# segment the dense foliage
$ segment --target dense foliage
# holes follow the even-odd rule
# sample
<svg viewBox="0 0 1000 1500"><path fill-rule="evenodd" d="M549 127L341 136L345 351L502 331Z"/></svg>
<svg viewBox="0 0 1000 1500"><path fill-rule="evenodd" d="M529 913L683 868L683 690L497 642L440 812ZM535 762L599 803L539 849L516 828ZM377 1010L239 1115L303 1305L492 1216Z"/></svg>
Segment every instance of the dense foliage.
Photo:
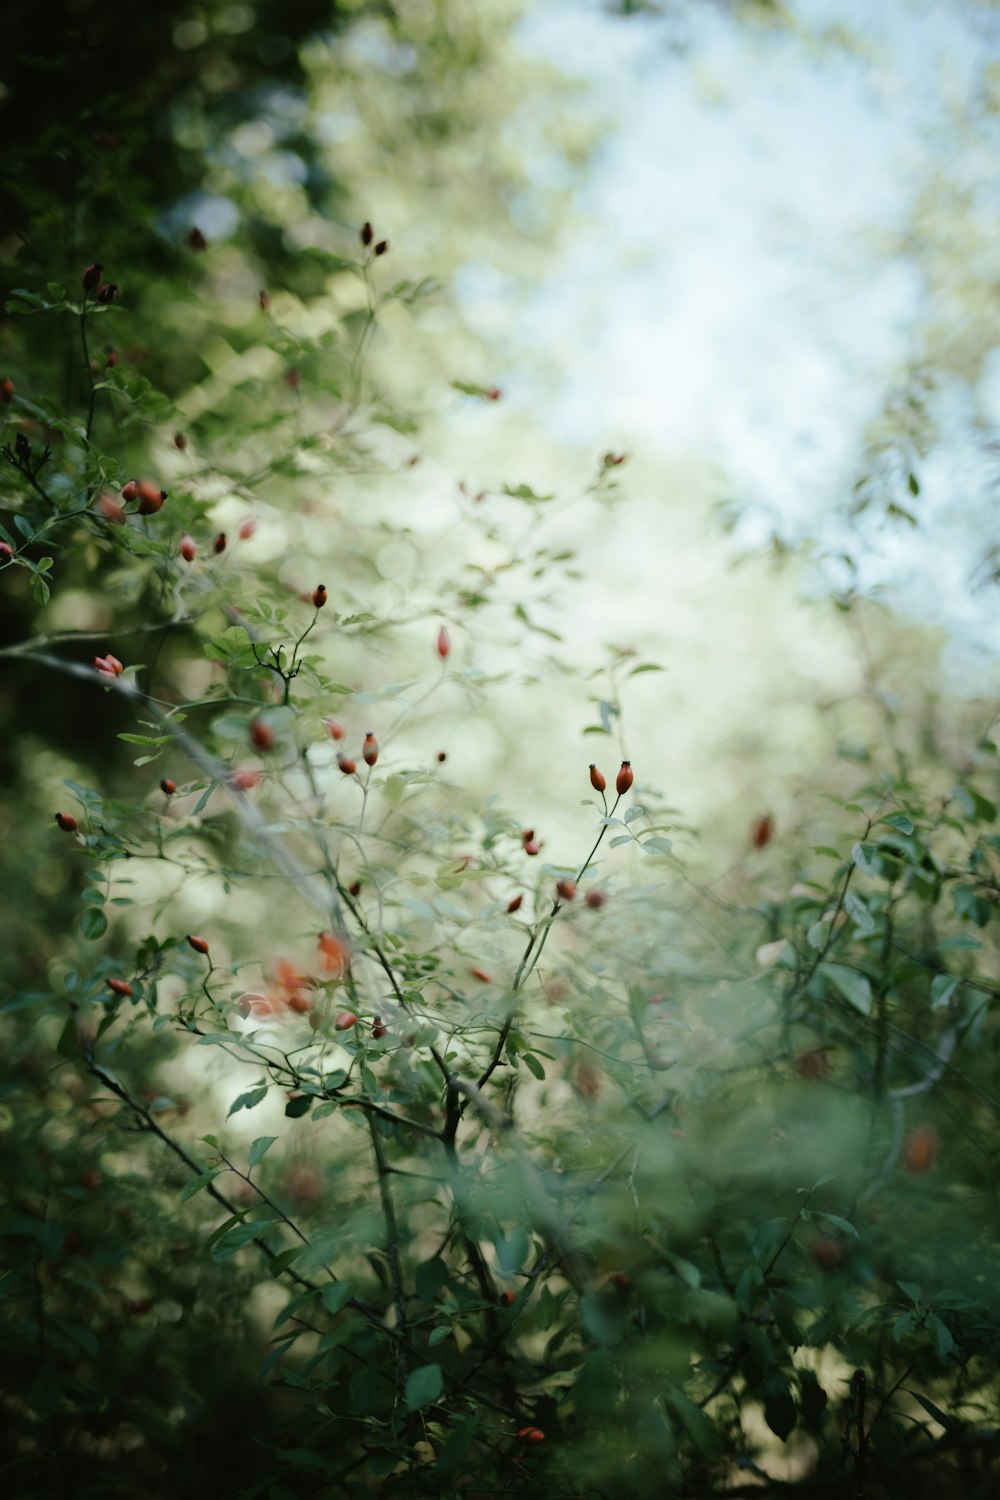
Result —
<svg viewBox="0 0 1000 1500"><path fill-rule="evenodd" d="M649 748L624 739L630 696L663 665L616 648L584 684L560 638L536 622L575 563L548 496L521 480L484 495L425 472L420 412L449 396L453 422L490 413L503 394L444 352L419 310L441 296L392 224L363 222L348 156L340 183L319 148L327 96L382 97L385 121L419 123L403 161L417 179L492 136L490 106L476 93L508 31L456 7L428 8L265 7L142 13L143 90L121 90L121 57L90 42L99 90L71 70L74 128L26 114L4 172L6 313L0 332L3 876L2 1276L4 1481L19 1496L645 1496L788 1491L865 1495L993 1494L998 1433L996 905L1000 876L994 713L912 688L902 631L850 596L823 613L824 630L865 630L870 670L855 696L822 704L830 734L794 821L759 811L727 863L698 843ZM503 705L538 677L591 718L572 755L504 735ZM623 504L624 454L605 452L575 508L577 525L606 527ZM3 107L27 98L45 59L42 12L23 8L25 72ZM462 80L458 123L422 91L433 71ZM213 239L188 208L217 196L239 208ZM497 153L493 191L513 199L538 190ZM509 774L496 795L479 775L500 744ZM417 346L433 377L406 393Z"/></svg>

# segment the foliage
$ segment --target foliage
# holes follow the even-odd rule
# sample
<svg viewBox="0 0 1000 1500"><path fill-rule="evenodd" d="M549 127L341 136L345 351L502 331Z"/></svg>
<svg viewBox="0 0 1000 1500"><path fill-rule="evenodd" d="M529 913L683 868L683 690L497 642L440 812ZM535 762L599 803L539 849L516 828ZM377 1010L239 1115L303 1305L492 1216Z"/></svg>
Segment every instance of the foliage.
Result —
<svg viewBox="0 0 1000 1500"><path fill-rule="evenodd" d="M549 764L544 745L521 745L506 799L479 791L475 763L492 705L540 670L526 651L496 663L497 634L544 642L564 691L558 634L536 624L574 560L545 527L558 498L519 478L481 499L422 478L419 414L379 372L376 337L420 342L426 277L406 274L406 247L355 224L261 262L266 233L252 226L205 248L117 233L101 274L124 285L115 301L81 285L84 263L46 275L35 235L7 295L3 345L14 386L3 406L2 588L9 627L4 862L21 900L4 913L5 949L20 971L3 998L5 1476L17 1494L451 1495L656 1496L803 1489L862 1495L989 1494L997 1448L996 1143L996 743L960 704L926 721L893 705L881 683L831 709L837 759L796 827L760 814L729 872L712 871L644 748L621 740L628 697L661 665L612 650L589 686L596 708L576 765ZM606 453L577 509L586 524L609 524L623 456ZM155 340L145 373L105 349L132 340L131 275ZM499 391L449 370L466 410L488 411ZM553 859L549 822L572 828L572 856ZM285 288L260 297L260 264L285 272ZM475 25L459 61L473 99ZM46 184L29 216L57 212ZM871 624L855 599L840 614Z"/></svg>

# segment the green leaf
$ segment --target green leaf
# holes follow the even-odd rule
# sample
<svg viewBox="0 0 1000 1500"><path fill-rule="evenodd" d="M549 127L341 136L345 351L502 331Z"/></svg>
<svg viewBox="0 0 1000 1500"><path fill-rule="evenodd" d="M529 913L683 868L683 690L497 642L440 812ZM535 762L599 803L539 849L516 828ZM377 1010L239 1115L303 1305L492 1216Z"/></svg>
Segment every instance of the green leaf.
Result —
<svg viewBox="0 0 1000 1500"><path fill-rule="evenodd" d="M285 1107L285 1114L287 1118L299 1118L307 1114L313 1102L313 1097L305 1093L287 1100Z"/></svg>
<svg viewBox="0 0 1000 1500"><path fill-rule="evenodd" d="M544 1080L546 1076L545 1070L539 1059L529 1052L522 1053L522 1059L526 1066L536 1079Z"/></svg>
<svg viewBox="0 0 1000 1500"><path fill-rule="evenodd" d="M227 1231L212 1247L210 1253L213 1261L221 1262L230 1258L264 1232L267 1227L267 1223L255 1222L244 1222Z"/></svg>
<svg viewBox="0 0 1000 1500"><path fill-rule="evenodd" d="M855 1238L859 1238L859 1232L847 1219L834 1214L821 1211L817 1211L817 1217L821 1218L842 1232L847 1234Z"/></svg>
<svg viewBox="0 0 1000 1500"><path fill-rule="evenodd" d="M654 852L668 855L672 853L672 842L669 838L659 835L654 835L643 840L641 846L646 852Z"/></svg>
<svg viewBox="0 0 1000 1500"><path fill-rule="evenodd" d="M765 1382L763 1390L763 1404L765 1420L768 1426L783 1442L787 1440L796 1423L797 1414L794 1400L784 1376L773 1373Z"/></svg>
<svg viewBox="0 0 1000 1500"><path fill-rule="evenodd" d="M665 1381L663 1396L665 1403L684 1428L695 1447L705 1457L711 1458L718 1455L721 1446L718 1432L706 1414L697 1406L677 1386Z"/></svg>
<svg viewBox="0 0 1000 1500"><path fill-rule="evenodd" d="M872 1004L872 995L870 983L867 977L855 970L839 964L826 962L820 965L820 970L829 980L844 998L857 1008L864 1015L869 1015Z"/></svg>
<svg viewBox="0 0 1000 1500"><path fill-rule="evenodd" d="M243 1109L253 1109L264 1100L268 1092L268 1084L261 1084L242 1094L234 1100L227 1114L227 1118Z"/></svg>
<svg viewBox="0 0 1000 1500"><path fill-rule="evenodd" d="M216 1168L204 1172L187 1183L182 1190L180 1197L180 1202L185 1202L210 1184L224 1169Z"/></svg>
<svg viewBox="0 0 1000 1500"><path fill-rule="evenodd" d="M445 1479L453 1472L462 1461L472 1445L481 1420L482 1412L476 1411L452 1431L439 1450L435 1466L437 1473Z"/></svg>
<svg viewBox="0 0 1000 1500"><path fill-rule="evenodd" d="M441 1368L437 1363L417 1368L408 1377L405 1388L405 1398L408 1411L413 1412L433 1403L439 1399L443 1392L444 1386Z"/></svg>
<svg viewBox="0 0 1000 1500"><path fill-rule="evenodd" d="M108 921L103 911L95 907L88 907L81 916L80 927L84 937L90 940L95 940L104 935L108 927Z"/></svg>
<svg viewBox="0 0 1000 1500"><path fill-rule="evenodd" d="M274 1136L263 1136L255 1139L250 1146L248 1156L248 1164L250 1169L257 1165L278 1138Z"/></svg>
<svg viewBox="0 0 1000 1500"><path fill-rule="evenodd" d="M947 1007L953 995L962 982L959 976L948 974L936 974L932 980L931 987L932 1009L938 1010Z"/></svg>
<svg viewBox="0 0 1000 1500"><path fill-rule="evenodd" d="M421 1302L428 1303L432 1302L438 1293L449 1281L449 1270L447 1265L439 1256L433 1256L417 1266L415 1273L415 1289L417 1297Z"/></svg>
<svg viewBox="0 0 1000 1500"><path fill-rule="evenodd" d="M934 1314L930 1314L926 1320L926 1328L932 1339L937 1353L940 1358L944 1359L956 1349L955 1340L947 1326L941 1319Z"/></svg>
<svg viewBox="0 0 1000 1500"><path fill-rule="evenodd" d="M337 1315L349 1302L353 1294L352 1283L345 1281L339 1281L335 1283L329 1283L323 1287L321 1296L324 1308L331 1315Z"/></svg>
<svg viewBox="0 0 1000 1500"><path fill-rule="evenodd" d="M883 816L877 822L889 825L906 835L911 835L914 831L914 823L909 817L901 813L892 812Z"/></svg>

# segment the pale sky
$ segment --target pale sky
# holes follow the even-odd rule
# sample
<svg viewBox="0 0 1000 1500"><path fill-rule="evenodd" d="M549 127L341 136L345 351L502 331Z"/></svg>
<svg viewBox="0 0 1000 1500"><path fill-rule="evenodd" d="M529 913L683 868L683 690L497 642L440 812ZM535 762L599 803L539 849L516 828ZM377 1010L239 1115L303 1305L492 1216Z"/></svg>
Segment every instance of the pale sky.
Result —
<svg viewBox="0 0 1000 1500"><path fill-rule="evenodd" d="M917 200L943 178L970 180L995 200L1000 124L981 127L986 150L965 158L957 152L953 114L981 89L986 69L1000 65L1000 11L960 0L792 0L793 29L739 23L709 0L671 5L669 17L610 18L598 3L547 3L530 9L524 42L590 82L593 111L614 121L578 202L583 218L551 278L541 286L512 342L550 390L545 404L558 437L576 447L608 439L642 455L646 463L689 461L717 478L717 489L749 504L747 541L761 541L776 520L786 533L811 534L835 549L842 534L838 516L856 476L864 430L886 394L920 356L922 326L933 305L920 265L905 241ZM992 465L974 454L967 438L971 421L1000 417L1000 352L978 391L954 385L938 397L943 439L920 470L919 532L893 525L866 537L865 580L895 585L905 608L935 615L962 636L1000 644L994 593L970 594L967 579L993 518ZM470 297L470 311L490 337L499 332L504 310ZM510 398L536 407L538 391L525 387Z"/></svg>

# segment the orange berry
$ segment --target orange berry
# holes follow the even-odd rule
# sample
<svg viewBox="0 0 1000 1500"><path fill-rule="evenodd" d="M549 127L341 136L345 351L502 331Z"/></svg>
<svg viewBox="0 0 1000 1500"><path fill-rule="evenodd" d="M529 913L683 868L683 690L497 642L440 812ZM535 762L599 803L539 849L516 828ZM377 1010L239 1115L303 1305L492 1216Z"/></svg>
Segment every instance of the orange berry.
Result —
<svg viewBox="0 0 1000 1500"><path fill-rule="evenodd" d="M165 777L160 781L160 787L164 794L169 797L174 795L177 790L176 784L171 778Z"/></svg>
<svg viewBox="0 0 1000 1500"><path fill-rule="evenodd" d="M0 402L8 403L13 400L16 390L14 382L8 377L0 381Z"/></svg>
<svg viewBox="0 0 1000 1500"><path fill-rule="evenodd" d="M903 1164L906 1171L916 1175L923 1175L933 1168L938 1158L940 1146L939 1139L933 1127L928 1124L921 1124L912 1129L905 1140L903 1151Z"/></svg>
<svg viewBox="0 0 1000 1500"><path fill-rule="evenodd" d="M607 893L600 889L592 889L585 895L585 903L588 908L596 910L602 908L607 902Z"/></svg>
<svg viewBox="0 0 1000 1500"><path fill-rule="evenodd" d="M598 770L595 764L591 764L589 768L590 780L592 787L598 792L603 793L606 788L606 780L602 773Z"/></svg>
<svg viewBox="0 0 1000 1500"><path fill-rule="evenodd" d="M110 990L115 994L121 997L128 997L132 996L133 992L131 985L125 981L117 978L110 978L106 981Z"/></svg>
<svg viewBox="0 0 1000 1500"><path fill-rule="evenodd" d="M362 754L365 761L371 768L375 765L379 757L379 746L375 735L370 731L366 732L363 744Z"/></svg>
<svg viewBox="0 0 1000 1500"><path fill-rule="evenodd" d="M633 774L630 761L623 761L616 779L616 789L619 795L623 795L629 790L633 783Z"/></svg>
<svg viewBox="0 0 1000 1500"><path fill-rule="evenodd" d="M102 518L113 524L123 524L126 517L125 510L118 497L112 491L101 491L95 502L95 509Z"/></svg>
<svg viewBox="0 0 1000 1500"><path fill-rule="evenodd" d="M138 513L145 516L157 513L162 507L168 495L167 491L160 488L148 481L141 481L138 486L139 503L138 508Z"/></svg>
<svg viewBox="0 0 1000 1500"><path fill-rule="evenodd" d="M209 955L209 943L204 937L195 935L187 935L186 940L190 947L195 951L203 955Z"/></svg>
<svg viewBox="0 0 1000 1500"><path fill-rule="evenodd" d="M189 534L184 534L181 539L179 549L180 555L189 563L193 562L197 554L197 547L193 538Z"/></svg>
<svg viewBox="0 0 1000 1500"><path fill-rule="evenodd" d="M259 783L261 776L259 771L249 768L243 768L233 771L230 777L230 785L236 790L245 792L253 788Z"/></svg>
<svg viewBox="0 0 1000 1500"><path fill-rule="evenodd" d="M338 765L342 773L349 776L355 774L357 768L354 760L344 754L340 754L337 758Z"/></svg>
<svg viewBox="0 0 1000 1500"><path fill-rule="evenodd" d="M774 820L772 815L768 813L757 818L752 825L750 835L750 841L753 848L757 850L764 848L771 842L774 830Z"/></svg>
<svg viewBox="0 0 1000 1500"><path fill-rule="evenodd" d="M357 1021L356 1015L350 1011L343 1011L336 1016L334 1024L335 1030L340 1031L345 1031L349 1030L355 1026Z"/></svg>
<svg viewBox="0 0 1000 1500"><path fill-rule="evenodd" d="M470 972L472 976L481 982L487 984L492 983L491 977L487 972L480 968L472 968Z"/></svg>
<svg viewBox="0 0 1000 1500"><path fill-rule="evenodd" d="M558 881L556 885L557 894L560 899L566 902L570 902L574 900L577 888L575 883L572 879L564 878Z"/></svg>
<svg viewBox="0 0 1000 1500"><path fill-rule="evenodd" d="M294 1012L301 1014L307 1013L310 1009L310 1002L306 997L294 992L287 999L288 1008Z"/></svg>
<svg viewBox="0 0 1000 1500"><path fill-rule="evenodd" d="M451 648L450 636L446 627L442 625L439 630L436 640L436 647L437 653L442 660L446 660L450 654Z"/></svg>
<svg viewBox="0 0 1000 1500"><path fill-rule="evenodd" d="M256 719L250 724L248 733L251 744L262 753L266 753L273 749L275 742L274 730L264 720Z"/></svg>
<svg viewBox="0 0 1000 1500"><path fill-rule="evenodd" d="M139 494L139 482L134 479L132 479L123 486L120 493L122 501L126 503L130 503L138 498Z"/></svg>
<svg viewBox="0 0 1000 1500"><path fill-rule="evenodd" d="M327 718L327 725L331 738L336 741L342 740L345 736L346 730L343 724L335 718Z"/></svg>
<svg viewBox="0 0 1000 1500"><path fill-rule="evenodd" d="M516 1293L506 1290L500 1294L499 1299L501 1305L508 1307L512 1305L516 1299Z"/></svg>

